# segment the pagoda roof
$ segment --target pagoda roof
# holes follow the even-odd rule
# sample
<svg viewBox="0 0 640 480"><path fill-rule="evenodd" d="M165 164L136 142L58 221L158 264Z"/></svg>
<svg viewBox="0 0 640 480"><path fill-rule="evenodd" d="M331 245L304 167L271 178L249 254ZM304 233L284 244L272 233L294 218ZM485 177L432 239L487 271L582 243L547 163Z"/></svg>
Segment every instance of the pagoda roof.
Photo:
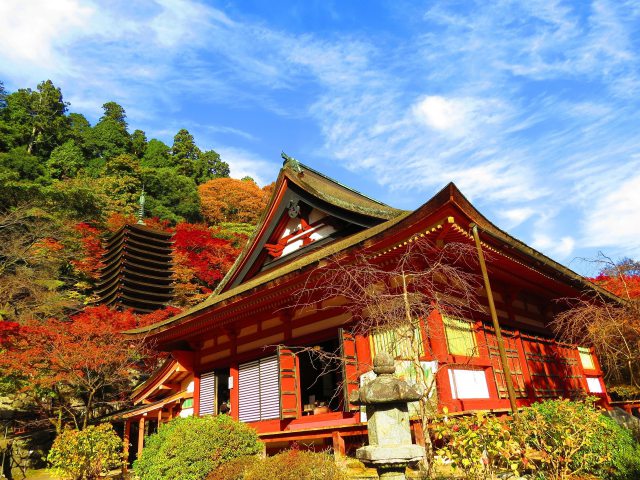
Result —
<svg viewBox="0 0 640 480"><path fill-rule="evenodd" d="M104 240L104 246L109 252L118 251L125 245L129 246L140 247L146 251L150 251L157 255L165 256L166 255L171 255L173 241L172 236L173 234L152 229L134 224L126 224L121 227L114 233ZM107 252L107 257L111 254Z"/></svg>
<svg viewBox="0 0 640 480"><path fill-rule="evenodd" d="M103 255L102 262L108 262L110 261L124 251L141 258L148 258L156 261L162 263L172 262L171 252L172 253L171 247L164 252L159 252L155 249L151 248L147 245L135 242L127 242L123 241L122 243L116 246L112 246L108 252Z"/></svg>
<svg viewBox="0 0 640 480"><path fill-rule="evenodd" d="M104 265L100 270L100 279L97 283L95 292L98 297L95 303L102 303L110 305L120 305L131 308L138 312L149 312L166 305L173 296L173 287L172 234L137 224L125 224L104 241L107 250L101 259Z"/></svg>
<svg viewBox="0 0 640 480"><path fill-rule="evenodd" d="M454 221L454 217L447 217L443 212L457 212L456 229L461 235L466 236L471 222L477 225L483 238L483 246L529 269L534 270L551 279L560 282L580 291L586 290L595 291L604 297L619 302L618 297L534 249L497 227L478 211L452 182L448 184L426 203L414 211L403 211L378 203L340 185L323 175L309 169L311 181L305 178L305 186L320 191L326 183L331 184L331 192L324 197L333 197L344 190L349 192L355 208L386 216L386 220L349 236L334 241L257 275L237 285L230 286L229 279L242 265L243 258L247 258L259 235L260 228L264 228L265 213L254 235L219 288L209 298L190 309L158 323L124 332L131 335L159 335L184 325L208 312L240 300L246 295L281 281L285 276L298 273L335 254L346 252L356 247L375 248L391 238L402 238L403 232L414 230L428 219L439 219L438 228L442 228L445 222ZM273 205L278 192L278 185L286 179L295 180L296 186L300 181L299 170L309 168L294 161L287 160L281 171L269 206Z"/></svg>

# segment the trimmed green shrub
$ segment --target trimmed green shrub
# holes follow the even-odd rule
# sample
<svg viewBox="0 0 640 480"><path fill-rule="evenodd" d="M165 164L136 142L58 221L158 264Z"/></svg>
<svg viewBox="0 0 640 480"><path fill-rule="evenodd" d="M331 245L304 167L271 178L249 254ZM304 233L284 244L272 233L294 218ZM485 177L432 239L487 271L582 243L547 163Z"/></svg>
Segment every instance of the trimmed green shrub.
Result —
<svg viewBox="0 0 640 480"><path fill-rule="evenodd" d="M494 416L481 414L454 418L443 417L434 426L435 439L443 445L436 453L467 479L494 478L499 471L510 471L517 474L532 473L539 479L552 479L579 478L586 476L610 480L630 480L640 478L640 447L629 432L604 415L589 401L549 400L523 409L512 418L499 419Z"/></svg>
<svg viewBox="0 0 640 480"><path fill-rule="evenodd" d="M160 427L157 433L147 438L145 447L139 459L134 462L133 469L141 480L202 480L213 470L222 464L238 457L254 455L262 451L262 445L255 431L250 427L234 420L226 415L213 416L178 418Z"/></svg>
<svg viewBox="0 0 640 480"><path fill-rule="evenodd" d="M346 480L346 475L335 462L333 456L325 453L318 453L307 451L289 450L257 462L249 468L242 480Z"/></svg>
<svg viewBox="0 0 640 480"><path fill-rule="evenodd" d="M255 456L246 456L242 457L239 457L221 465L207 476L207 480L244 480L247 472L249 470L256 464L261 462L262 458Z"/></svg>
<svg viewBox="0 0 640 480"><path fill-rule="evenodd" d="M444 440L443 446L435 452L440 458L447 461L453 469L459 472L467 479L474 479L493 478L497 472L507 470L516 473L521 466L522 450L518 440L513 437L510 424L493 415L488 415L482 412L473 415L451 418L443 417L440 422L434 424L433 431L439 444Z"/></svg>
<svg viewBox="0 0 640 480"><path fill-rule="evenodd" d="M525 449L524 454L528 467L544 473L547 478L566 478L570 476L590 474L606 479L634 479L640 477L640 447L633 439L630 433L622 428L595 408L592 401L551 400L535 404L519 413L514 419L514 429Z"/></svg>
<svg viewBox="0 0 640 480"><path fill-rule="evenodd" d="M97 426L90 426L81 431L68 429L64 430L56 439L48 455L47 459L60 477L64 479L83 480L92 480L109 471L122 465L122 441L115 432L110 424L102 424Z"/></svg>

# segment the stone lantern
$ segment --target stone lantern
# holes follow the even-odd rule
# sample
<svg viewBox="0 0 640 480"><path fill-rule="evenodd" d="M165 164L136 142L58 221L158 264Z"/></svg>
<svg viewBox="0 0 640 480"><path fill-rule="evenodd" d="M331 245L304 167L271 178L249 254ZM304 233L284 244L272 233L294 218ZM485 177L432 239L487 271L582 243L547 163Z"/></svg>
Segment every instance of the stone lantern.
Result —
<svg viewBox="0 0 640 480"><path fill-rule="evenodd" d="M368 431L369 445L359 448L356 452L357 459L376 468L380 479L389 480L405 480L405 470L408 465L417 462L425 456L424 448L412 443L409 419L408 403L420 399L422 395L404 381L394 377L395 369L393 358L388 353L379 353L374 360L374 371L378 376L360 389L352 392L350 398L351 403L365 405L368 422Z"/></svg>

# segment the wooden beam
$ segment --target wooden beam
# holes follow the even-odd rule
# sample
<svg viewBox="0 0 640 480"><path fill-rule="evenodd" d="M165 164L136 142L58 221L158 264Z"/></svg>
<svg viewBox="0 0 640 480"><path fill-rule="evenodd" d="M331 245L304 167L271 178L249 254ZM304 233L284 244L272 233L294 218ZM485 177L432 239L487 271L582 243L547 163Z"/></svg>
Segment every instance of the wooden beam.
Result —
<svg viewBox="0 0 640 480"><path fill-rule="evenodd" d="M178 383L170 382L163 382L162 384L158 385L157 389L160 390L175 390L180 391L181 387L182 386Z"/></svg>
<svg viewBox="0 0 640 480"><path fill-rule="evenodd" d="M342 457L346 456L345 442L342 436L340 431L332 431L332 443L334 456Z"/></svg>
<svg viewBox="0 0 640 480"><path fill-rule="evenodd" d="M511 410L515 413L517 409L515 391L508 361L494 302L487 270L478 231L477 225L473 224L472 229L473 236L477 247L478 258L484 281L490 311L499 351L503 371L507 388Z"/></svg>

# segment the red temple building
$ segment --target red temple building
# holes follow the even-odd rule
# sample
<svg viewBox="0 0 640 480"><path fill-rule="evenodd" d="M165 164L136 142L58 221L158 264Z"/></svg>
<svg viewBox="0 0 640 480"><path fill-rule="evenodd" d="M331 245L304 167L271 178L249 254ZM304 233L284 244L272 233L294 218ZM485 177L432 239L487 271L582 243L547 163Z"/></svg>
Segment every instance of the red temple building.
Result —
<svg viewBox="0 0 640 480"><path fill-rule="evenodd" d="M555 341L549 323L563 306L558 300L595 292L613 301L617 298L501 230L484 217L451 183L415 211L397 210L365 196L287 157L279 176L271 199L254 235L212 297L192 309L157 324L126 333L151 338L160 349L171 353L168 361L134 393L135 408L119 416L125 423L125 437L140 449L143 444L143 432L153 431L157 425L177 416L218 414L230 407L230 415L255 427L270 452L287 446L294 442L314 448L332 448L341 454L364 441L367 429L365 415L348 401L348 395L371 370L372 358L394 332L384 331L353 335L353 314L340 295L299 306L294 297L327 263L328 258L338 258L347 266L364 252L382 265L394 264L410 243L421 239L437 245L452 242L474 246L470 225L477 225L482 251L486 252L488 274L518 407L549 398L578 396L589 393L609 402L598 361L589 349ZM508 411L510 406L505 377L488 308L483 308L466 318L452 317L437 311L422 320L418 332L424 366L435 381L437 404L455 413L475 410ZM342 367L325 372L313 361L305 347L341 352ZM487 289L478 290L479 302L488 307ZM391 349L399 365L404 360L402 351ZM413 430L419 443L422 433L417 422ZM426 335L427 330L441 335Z"/></svg>

